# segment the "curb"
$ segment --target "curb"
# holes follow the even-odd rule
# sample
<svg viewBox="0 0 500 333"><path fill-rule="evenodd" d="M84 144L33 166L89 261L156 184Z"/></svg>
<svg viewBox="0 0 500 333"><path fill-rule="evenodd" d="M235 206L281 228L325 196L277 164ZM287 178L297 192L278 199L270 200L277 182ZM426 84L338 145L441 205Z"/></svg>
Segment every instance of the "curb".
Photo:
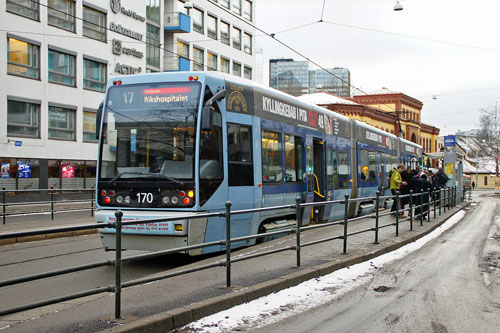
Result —
<svg viewBox="0 0 500 333"><path fill-rule="evenodd" d="M22 243L36 241L47 240L65 237L79 236L97 233L97 229L91 229L87 230L81 230L57 233L41 235L32 236L28 236L9 238L0 240L0 246L13 244L18 243Z"/></svg>
<svg viewBox="0 0 500 333"><path fill-rule="evenodd" d="M102 332L165 332L178 328L209 315L228 309L237 305L243 304L278 291L297 285L308 280L325 275L346 267L354 265L393 251L408 244L413 242L435 230L457 213L469 206L472 202L466 202L465 205L452 214L422 233L409 238L401 242L390 245L386 247L355 258L350 259L343 262L330 262L308 268L304 268L299 271L293 273L232 292L194 303L162 313L139 319L130 323L101 331Z"/></svg>

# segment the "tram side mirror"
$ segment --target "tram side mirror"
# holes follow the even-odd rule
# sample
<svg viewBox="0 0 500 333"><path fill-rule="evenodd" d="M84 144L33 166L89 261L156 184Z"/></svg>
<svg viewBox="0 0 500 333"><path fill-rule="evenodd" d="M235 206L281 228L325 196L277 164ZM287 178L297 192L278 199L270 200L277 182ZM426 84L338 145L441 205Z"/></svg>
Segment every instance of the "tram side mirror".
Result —
<svg viewBox="0 0 500 333"><path fill-rule="evenodd" d="M213 118L215 110L216 109L212 106L204 106L202 111L201 128L201 129L205 131L209 131L212 129L213 123Z"/></svg>
<svg viewBox="0 0 500 333"><path fill-rule="evenodd" d="M100 128L102 119L103 107L103 102L101 102L97 110L96 117L96 139L99 139L100 137Z"/></svg>

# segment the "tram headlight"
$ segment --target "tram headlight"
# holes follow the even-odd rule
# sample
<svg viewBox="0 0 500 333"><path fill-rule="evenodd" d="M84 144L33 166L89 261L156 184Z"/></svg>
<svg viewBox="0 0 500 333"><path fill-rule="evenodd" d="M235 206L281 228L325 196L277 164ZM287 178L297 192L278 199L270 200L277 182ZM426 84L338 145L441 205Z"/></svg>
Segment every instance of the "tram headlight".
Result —
<svg viewBox="0 0 500 333"><path fill-rule="evenodd" d="M119 194L116 198L116 201L118 204L122 204L124 202L124 198L120 195Z"/></svg>
<svg viewBox="0 0 500 333"><path fill-rule="evenodd" d="M129 196L125 196L124 201L125 204L129 205L131 202L131 197Z"/></svg>
<svg viewBox="0 0 500 333"><path fill-rule="evenodd" d="M173 196L171 200L172 204L176 205L177 203L178 205L179 199L178 198L174 196L174 198Z"/></svg>
<svg viewBox="0 0 500 333"><path fill-rule="evenodd" d="M162 199L162 203L165 205L168 205L170 202L170 198L168 196L164 196Z"/></svg>

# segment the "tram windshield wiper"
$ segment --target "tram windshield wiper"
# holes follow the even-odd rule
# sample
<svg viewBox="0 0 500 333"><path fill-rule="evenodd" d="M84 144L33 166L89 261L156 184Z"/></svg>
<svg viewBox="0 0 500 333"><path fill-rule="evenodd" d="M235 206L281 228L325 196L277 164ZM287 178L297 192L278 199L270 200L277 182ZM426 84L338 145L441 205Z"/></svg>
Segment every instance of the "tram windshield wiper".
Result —
<svg viewBox="0 0 500 333"><path fill-rule="evenodd" d="M119 179L123 176L128 175L138 175L143 176L146 178L159 178L166 179L179 185L184 186L184 182L178 180L172 177L159 173L136 172L135 172L128 171L126 172L122 172L118 174L107 183L111 183Z"/></svg>

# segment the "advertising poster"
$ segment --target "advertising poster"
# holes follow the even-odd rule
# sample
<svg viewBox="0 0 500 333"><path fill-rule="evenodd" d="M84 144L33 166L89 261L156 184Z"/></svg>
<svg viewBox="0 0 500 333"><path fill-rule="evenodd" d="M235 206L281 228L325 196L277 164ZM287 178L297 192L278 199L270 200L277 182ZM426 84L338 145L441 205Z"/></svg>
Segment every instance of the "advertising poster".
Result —
<svg viewBox="0 0 500 333"><path fill-rule="evenodd" d="M2 163L1 166L1 178L10 178L10 172L9 174L10 168L10 163Z"/></svg>
<svg viewBox="0 0 500 333"><path fill-rule="evenodd" d="M75 176L75 169L74 164L70 163L63 163L62 166L62 178L74 178Z"/></svg>
<svg viewBox="0 0 500 333"><path fill-rule="evenodd" d="M18 178L32 178L32 170L31 165L29 161L18 161Z"/></svg>

